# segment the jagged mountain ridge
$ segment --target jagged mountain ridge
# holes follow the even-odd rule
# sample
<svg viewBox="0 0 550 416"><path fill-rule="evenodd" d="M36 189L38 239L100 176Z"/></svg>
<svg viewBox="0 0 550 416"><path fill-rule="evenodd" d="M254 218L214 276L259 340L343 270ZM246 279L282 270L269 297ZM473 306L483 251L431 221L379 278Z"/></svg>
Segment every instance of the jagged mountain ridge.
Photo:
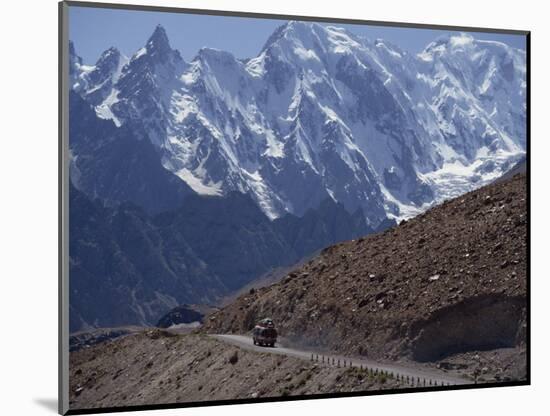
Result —
<svg viewBox="0 0 550 416"><path fill-rule="evenodd" d="M185 197L195 193L188 185L173 174L162 167L160 158L151 142L140 132L126 125L119 128L111 121L99 118L92 107L74 91L70 95L71 121L69 127L71 158L71 183L91 198L99 198L109 206L129 202L139 206L152 215L181 206Z"/></svg>
<svg viewBox="0 0 550 416"><path fill-rule="evenodd" d="M191 62L185 62L177 51L171 48L166 32L159 26L145 45L122 66L107 65L111 89L101 104L95 104L86 91L95 90L90 74L95 70L83 66L73 49L71 71L75 80L86 79L87 88L75 84L82 96L94 105L98 116L111 119L118 125L134 125L145 132L159 154L163 165L200 194L224 195L234 190L249 194L269 218L279 217L288 212L300 216L329 197L343 204L350 213L361 208L370 227L374 227L386 218L414 215L434 203L477 187L499 176L525 152L525 53L500 43L477 40L468 35L441 38L433 42L418 56L413 56L382 40L371 41L354 35L344 29L312 23L290 22L275 30L257 57L241 61L227 52L202 48Z"/></svg>

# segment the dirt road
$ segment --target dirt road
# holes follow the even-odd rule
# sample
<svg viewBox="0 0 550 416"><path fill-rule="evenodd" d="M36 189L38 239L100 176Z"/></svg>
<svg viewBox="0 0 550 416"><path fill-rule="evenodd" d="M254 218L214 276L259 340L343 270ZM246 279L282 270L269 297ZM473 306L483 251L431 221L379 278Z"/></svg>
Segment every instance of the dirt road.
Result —
<svg viewBox="0 0 550 416"><path fill-rule="evenodd" d="M249 350L290 356L306 360L311 360L313 358L327 365L332 365L334 359L335 366L340 360L340 366L343 366L345 361L347 366L351 365L355 367L363 366L373 370L384 371L406 377L412 380L419 380L422 386L425 380L426 385L434 384L441 385L458 385L471 384L472 381L458 376L449 374L435 369L425 368L417 368L412 365L408 365L400 363L383 363L377 362L367 359L360 359L347 357L336 355L326 355L318 354L314 351L309 351L286 347L282 343L277 343L276 347L272 348L254 345L251 337L242 335L224 334L217 334L211 336L217 339L244 349Z"/></svg>

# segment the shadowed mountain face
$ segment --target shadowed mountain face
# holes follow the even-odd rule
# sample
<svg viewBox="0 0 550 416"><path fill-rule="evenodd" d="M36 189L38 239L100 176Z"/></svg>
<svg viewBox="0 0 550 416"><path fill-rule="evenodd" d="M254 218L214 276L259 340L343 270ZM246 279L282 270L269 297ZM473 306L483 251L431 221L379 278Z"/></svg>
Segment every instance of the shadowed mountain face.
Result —
<svg viewBox="0 0 550 416"><path fill-rule="evenodd" d="M334 203L330 198L322 202L317 210L309 209L302 218L289 214L274 221L274 226L293 250L300 258L314 252L319 248L328 246L334 242L347 240L373 233L373 229L366 224L365 217L360 209L351 216L345 209L343 205ZM392 222L389 226L394 225Z"/></svg>
<svg viewBox="0 0 550 416"><path fill-rule="evenodd" d="M227 291L223 284L185 241L180 241L176 244L167 244L162 233L147 214L137 207L125 204L115 208L104 207L99 200L91 201L81 192L71 186L70 195L70 327L72 332L89 327L109 327L132 324L153 324L168 310L182 303L197 301L206 302Z"/></svg>
<svg viewBox="0 0 550 416"><path fill-rule="evenodd" d="M310 210L304 218L288 217L272 222L262 212L249 196L234 192L225 197L188 196L180 208L152 217L133 204L124 203L114 207L107 207L99 200L91 200L71 185L70 194L70 277L71 332L92 327L109 327L134 324L153 325L169 310L182 303L213 303L223 296L240 288L272 268L291 265L305 255L352 235L372 232L364 223L364 217L356 218L334 202L326 201L319 211Z"/></svg>
<svg viewBox="0 0 550 416"><path fill-rule="evenodd" d="M185 240L196 252L201 254L201 258L218 276L224 276L223 282L229 290L236 290L275 265L289 264L298 258L281 235L274 229L269 219L264 215L251 198L246 195L235 192L224 198L195 196L187 199L183 207L176 211L160 215L156 222L168 242L176 245Z"/></svg>
<svg viewBox="0 0 550 416"><path fill-rule="evenodd" d="M154 147L144 134L128 126L117 128L112 121L99 118L90 105L74 92L70 94L70 125L71 181L77 188L93 198L100 198L111 206L123 202L130 202L153 214L180 206L186 196L195 193L188 185L163 167L159 156Z"/></svg>

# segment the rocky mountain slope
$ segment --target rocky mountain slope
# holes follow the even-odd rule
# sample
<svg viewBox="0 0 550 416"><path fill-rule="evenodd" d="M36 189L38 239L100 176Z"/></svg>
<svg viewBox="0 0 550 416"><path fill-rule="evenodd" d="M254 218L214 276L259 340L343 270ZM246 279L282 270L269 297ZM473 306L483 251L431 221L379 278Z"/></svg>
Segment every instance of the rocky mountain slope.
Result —
<svg viewBox="0 0 550 416"><path fill-rule="evenodd" d="M177 325L197 324L201 322L206 314L211 313L217 309L203 305L179 305L160 318L155 327L164 328L168 328Z"/></svg>
<svg viewBox="0 0 550 416"><path fill-rule="evenodd" d="M134 327L130 326L128 327L106 328L95 329L91 331L82 331L71 334L69 338L69 351L71 352L83 349L128 335L133 333L142 332L144 327Z"/></svg>
<svg viewBox="0 0 550 416"><path fill-rule="evenodd" d="M506 181L510 179L514 176L518 174L527 174L527 158L523 157L511 168L502 175L502 176L495 180L495 182L499 182Z"/></svg>
<svg viewBox="0 0 550 416"><path fill-rule="evenodd" d="M382 376L374 376L355 368L336 368L289 357L241 350L203 335L177 335L164 331L150 330L74 352L70 356L70 406L71 410L109 407L192 402L235 399L275 397L298 395L376 390L400 387L400 381Z"/></svg>
<svg viewBox="0 0 550 416"><path fill-rule="evenodd" d="M171 47L166 31L158 25L145 45L127 59L113 47L103 54L95 65L84 65L71 43L71 74L74 91L93 106L98 116L133 130L138 140L147 140L155 150L164 167L199 194L222 195L237 191L248 194L269 218L277 218L289 213L300 216L329 198L342 204L351 214L360 208L369 226L374 228L387 217L400 218L413 216L433 204L488 183L502 173L525 152L525 52L498 42L482 41L465 34L435 39L416 57L383 40L367 40L343 28L314 23L290 21L282 25L271 35L257 56L241 60L224 51L202 48L191 62L184 61L179 52ZM73 173L81 169L80 149L71 147L74 154Z"/></svg>
<svg viewBox="0 0 550 416"><path fill-rule="evenodd" d="M205 330L214 333L242 333L249 330L260 317L270 316L276 321L281 335L297 343L380 359L410 359L423 362L433 362L472 351L513 348L517 357L523 357L523 370L520 374L525 377L525 353L527 261L527 230L526 179L523 173L507 181L493 184L446 202L385 232L338 244L322 251L320 255L286 276L280 283L246 294L206 319Z"/></svg>

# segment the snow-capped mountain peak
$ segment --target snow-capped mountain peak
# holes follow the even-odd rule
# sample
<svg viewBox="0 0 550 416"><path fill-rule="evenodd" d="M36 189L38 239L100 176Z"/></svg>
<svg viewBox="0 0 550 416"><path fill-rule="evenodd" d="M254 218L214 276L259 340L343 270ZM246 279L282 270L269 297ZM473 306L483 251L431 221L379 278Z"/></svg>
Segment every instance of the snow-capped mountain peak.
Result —
<svg viewBox="0 0 550 416"><path fill-rule="evenodd" d="M110 47L110 48L104 51L100 56L97 62L96 63L96 67L109 66L113 63L117 64L112 66L114 66L118 65L118 61L120 60L121 56L121 54L119 50L115 47Z"/></svg>
<svg viewBox="0 0 550 416"><path fill-rule="evenodd" d="M179 51L172 49L166 32L163 26L157 25L154 31L147 41L145 46L137 51L132 58L132 61L139 60L146 55L148 60L158 61L156 63L164 64L171 61L181 61L182 59Z"/></svg>
<svg viewBox="0 0 550 416"><path fill-rule="evenodd" d="M103 52L98 59L95 65L85 65L82 60L77 54L73 43L71 41L70 46L70 69L72 84L72 88L77 91L89 102L93 105L97 106L96 111L101 118L112 118L106 116L105 113L110 113L110 109L102 105L112 93L114 86L118 81L124 67L128 62L128 58L122 54L117 48L112 47Z"/></svg>
<svg viewBox="0 0 550 416"><path fill-rule="evenodd" d="M375 226L387 216L398 218L414 215L434 203L479 186L497 176L525 152L525 56L523 52L495 42L481 41L467 33L435 39L417 57L382 39L371 41L338 27L309 22L291 21L275 29L257 56L244 60L237 59L229 52L206 48L201 49L190 63L185 63L177 50L172 49L165 30L158 25L142 49L137 51L116 77L112 71L110 89L99 104L93 102L100 116L137 126L156 147L166 168L172 171L199 193L223 195L234 190L249 194L269 217L274 218L289 213L300 215L330 198L344 205L349 212L362 211L369 225ZM84 74L91 71L73 53L71 60L74 73ZM116 53L112 51L105 54L104 67ZM88 76L79 76L74 79L87 80Z"/></svg>
<svg viewBox="0 0 550 416"><path fill-rule="evenodd" d="M170 46L169 40L166 31L162 25L158 24L150 37L147 42L147 48L155 48L155 46L165 47L166 46Z"/></svg>

